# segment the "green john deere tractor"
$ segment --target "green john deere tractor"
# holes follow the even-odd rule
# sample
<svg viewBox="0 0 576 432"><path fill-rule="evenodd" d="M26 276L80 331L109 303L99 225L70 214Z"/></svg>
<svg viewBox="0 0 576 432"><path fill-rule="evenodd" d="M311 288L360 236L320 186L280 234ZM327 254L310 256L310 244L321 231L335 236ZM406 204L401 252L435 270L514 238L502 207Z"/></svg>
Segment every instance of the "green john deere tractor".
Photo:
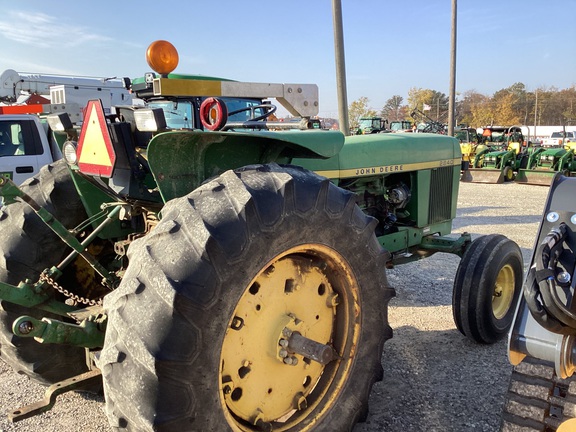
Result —
<svg viewBox="0 0 576 432"><path fill-rule="evenodd" d="M469 127L456 127L454 131L454 137L459 140L462 157L462 174L465 175L470 167L470 163L474 158L476 154L484 150L487 146L480 144L480 138L477 133L476 129Z"/></svg>
<svg viewBox="0 0 576 432"><path fill-rule="evenodd" d="M318 111L318 90L315 85L245 83L172 74L177 62L177 51L166 41L157 41L148 48L148 62L155 72L132 82L130 88L146 105L116 107L114 114L106 115L99 101L90 101L78 140L65 115L50 117L52 128L69 134L61 150L66 159L45 167L37 177L19 187L3 178L0 189L5 204L0 219L0 300L0 357L18 371L49 386L45 400L10 413L14 422L50 408L56 395L67 390L103 386L108 419L114 430L213 431L278 431L349 430L368 414L368 399L373 383L382 378L381 358L384 342L393 335L387 317L388 303L396 291L387 283L385 268L444 252L461 256L453 288L453 312L457 329L473 341L490 344L502 338L509 328L522 279L522 258L518 245L501 235L487 235L472 241L470 234L450 235L457 202L461 156L458 140L446 136L422 134L378 134L348 137L337 131L316 130L311 119ZM269 121L275 109L267 98L274 98L302 121L296 122Z"/></svg>
<svg viewBox="0 0 576 432"><path fill-rule="evenodd" d="M524 139L520 126L508 127L510 128L498 127L494 127L484 128L484 132L489 131L490 135L484 134L485 140L482 144L482 149L477 151L474 156L470 161L469 169L463 173L462 181L484 183L500 183L513 181L518 170L527 166L529 156L529 152L524 146Z"/></svg>
<svg viewBox="0 0 576 432"><path fill-rule="evenodd" d="M380 117L361 117L359 121L357 132L358 135L365 134L371 134L375 133L390 132L387 129L388 121Z"/></svg>
<svg viewBox="0 0 576 432"><path fill-rule="evenodd" d="M557 173L561 173L566 176L573 176L576 172L576 159L575 157L576 143L570 142L561 147L539 147L538 152L534 152L531 161L525 169L520 169L516 178L517 182L522 183L549 186Z"/></svg>

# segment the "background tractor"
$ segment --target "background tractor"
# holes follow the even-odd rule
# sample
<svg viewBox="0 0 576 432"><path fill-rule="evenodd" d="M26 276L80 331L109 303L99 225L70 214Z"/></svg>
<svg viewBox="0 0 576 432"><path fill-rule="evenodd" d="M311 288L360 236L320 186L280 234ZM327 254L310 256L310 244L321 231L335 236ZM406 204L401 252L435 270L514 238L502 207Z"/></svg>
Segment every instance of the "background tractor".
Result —
<svg viewBox="0 0 576 432"><path fill-rule="evenodd" d="M359 119L359 123L358 127L357 134L370 134L375 133L390 132L387 128L388 122L387 120L380 117L363 117Z"/></svg>
<svg viewBox="0 0 576 432"><path fill-rule="evenodd" d="M462 180L466 181L484 183L501 183L514 180L516 171L527 166L529 155L524 143L524 138L520 127L514 126L515 127L504 128L496 127L484 128L483 138L482 143L484 147L481 151L477 151L474 157L471 161L469 169L463 175ZM486 134L487 129L491 134Z"/></svg>
<svg viewBox="0 0 576 432"><path fill-rule="evenodd" d="M375 134L346 137L338 131L315 130L310 118L318 113L318 87L307 84L246 83L173 74L178 55L172 44L158 40L149 47L146 58L154 71L132 81L131 90L146 106L118 106L112 115L106 115L99 100L89 102L78 140L65 114L50 118L54 129L69 134L62 148L64 160L45 167L38 176L20 186L2 178L0 188L5 204L0 218L1 282L0 344L1 358L31 378L50 385L45 400L10 413L14 422L50 408L56 394L66 390L103 385L107 416L113 429L134 431L255 430L349 430L368 415L368 395L374 382L382 378L381 358L384 342L393 335L387 317L388 302L394 294L384 269L444 252L461 256L453 287L453 314L458 331L473 341L489 344L501 339L509 329L522 280L522 255L517 245L502 235L488 235L472 240L470 234L451 235L459 184L461 154L457 139L434 134ZM269 121L276 108L267 99L274 98L302 121L297 123Z"/></svg>
<svg viewBox="0 0 576 432"><path fill-rule="evenodd" d="M455 127L454 134L455 138L459 140L462 154L462 172L463 174L467 172L469 168L471 159L472 161L476 154L484 150L486 146L480 143L480 138L477 133L476 129L469 127Z"/></svg>
<svg viewBox="0 0 576 432"><path fill-rule="evenodd" d="M530 162L525 169L520 169L517 175L516 181L521 183L534 184L539 184L549 186L555 175L559 172L567 176L571 176L576 170L576 162L575 158L576 142L569 142L563 146L555 147L540 147L534 152Z"/></svg>
<svg viewBox="0 0 576 432"><path fill-rule="evenodd" d="M414 123L410 121L406 120L400 120L398 121L391 121L390 124L390 132L396 133L405 132L413 132L414 130Z"/></svg>
<svg viewBox="0 0 576 432"><path fill-rule="evenodd" d="M509 359L514 366L502 418L502 431L558 431L567 432L576 430L576 350L575 346L576 324L574 297L576 270L576 178L566 177L557 172L551 184L537 236L530 265L509 337Z"/></svg>

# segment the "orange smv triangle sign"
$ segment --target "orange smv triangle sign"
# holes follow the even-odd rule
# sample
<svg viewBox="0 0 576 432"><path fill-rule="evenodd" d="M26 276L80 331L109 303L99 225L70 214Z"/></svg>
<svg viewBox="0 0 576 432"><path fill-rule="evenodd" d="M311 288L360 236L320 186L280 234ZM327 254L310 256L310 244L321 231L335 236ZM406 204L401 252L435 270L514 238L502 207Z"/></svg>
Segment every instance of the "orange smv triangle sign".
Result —
<svg viewBox="0 0 576 432"><path fill-rule="evenodd" d="M92 100L87 103L86 111L78 146L78 166L81 172L85 174L102 176L103 177L112 177L116 157L112 143L101 100Z"/></svg>

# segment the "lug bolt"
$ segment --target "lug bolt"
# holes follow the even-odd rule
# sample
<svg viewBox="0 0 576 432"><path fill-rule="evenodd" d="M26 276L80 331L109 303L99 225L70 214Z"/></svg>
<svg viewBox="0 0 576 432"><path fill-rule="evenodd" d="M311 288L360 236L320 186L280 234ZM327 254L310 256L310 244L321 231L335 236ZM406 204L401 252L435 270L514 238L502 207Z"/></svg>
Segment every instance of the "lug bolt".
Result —
<svg viewBox="0 0 576 432"><path fill-rule="evenodd" d="M284 361L285 364L293 366L296 366L298 362L298 360L295 356L291 356L289 357L285 357L283 361Z"/></svg>
<svg viewBox="0 0 576 432"><path fill-rule="evenodd" d="M270 422L268 422L263 419L263 414L261 410L262 409L257 409L255 414L252 419L252 424L260 431L270 432L273 430L272 425Z"/></svg>
<svg viewBox="0 0 576 432"><path fill-rule="evenodd" d="M305 397L302 392L300 392L295 395L293 402L293 407L298 410L303 410L307 408L308 406L307 401Z"/></svg>
<svg viewBox="0 0 576 432"><path fill-rule="evenodd" d="M267 432L271 432L273 429L271 423L261 420L263 419L259 419L255 422L255 426L261 431Z"/></svg>
<svg viewBox="0 0 576 432"><path fill-rule="evenodd" d="M340 304L339 295L336 293L332 293L327 297L326 301L326 305L329 307L335 307L339 305Z"/></svg>

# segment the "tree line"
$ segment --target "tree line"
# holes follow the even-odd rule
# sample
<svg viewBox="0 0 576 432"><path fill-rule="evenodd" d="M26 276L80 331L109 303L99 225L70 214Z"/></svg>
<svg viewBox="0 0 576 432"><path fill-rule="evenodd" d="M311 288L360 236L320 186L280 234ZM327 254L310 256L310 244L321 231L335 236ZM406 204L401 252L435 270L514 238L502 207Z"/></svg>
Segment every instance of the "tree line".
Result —
<svg viewBox="0 0 576 432"><path fill-rule="evenodd" d="M527 91L524 83L515 83L509 87L497 91L491 97L472 90L457 95L455 106L455 124L465 124L475 127L494 125L510 126L515 125L567 125L576 124L576 85L566 89L548 88L543 87L532 91ZM363 96L351 103L349 107L349 120L351 129L357 128L360 117L382 117L391 121L409 120L419 122L428 120L447 123L449 98L446 94L430 89L410 88L406 104L403 97L398 95L391 96L379 111L370 107L368 98Z"/></svg>

